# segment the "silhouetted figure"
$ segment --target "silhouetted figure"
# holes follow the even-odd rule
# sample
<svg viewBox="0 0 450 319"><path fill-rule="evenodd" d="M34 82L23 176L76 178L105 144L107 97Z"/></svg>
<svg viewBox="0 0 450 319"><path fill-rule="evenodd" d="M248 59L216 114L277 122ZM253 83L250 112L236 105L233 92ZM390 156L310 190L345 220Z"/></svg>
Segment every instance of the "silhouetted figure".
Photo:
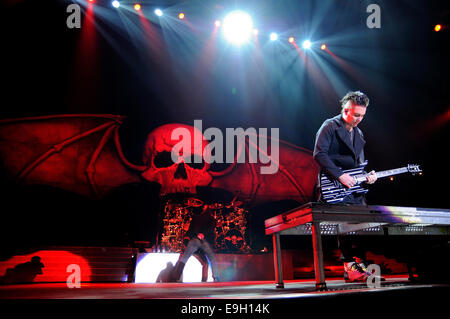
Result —
<svg viewBox="0 0 450 319"><path fill-rule="evenodd" d="M29 262L24 263L16 265L14 268L8 268L4 276L0 278L0 284L26 283L32 283L37 275L43 274L42 267L43 269L45 264L41 263L41 258L38 256L33 256Z"/></svg>
<svg viewBox="0 0 450 319"><path fill-rule="evenodd" d="M166 264L166 268L161 271L156 280L157 283L165 283L170 282L170 276L174 268L174 267L171 261Z"/></svg>

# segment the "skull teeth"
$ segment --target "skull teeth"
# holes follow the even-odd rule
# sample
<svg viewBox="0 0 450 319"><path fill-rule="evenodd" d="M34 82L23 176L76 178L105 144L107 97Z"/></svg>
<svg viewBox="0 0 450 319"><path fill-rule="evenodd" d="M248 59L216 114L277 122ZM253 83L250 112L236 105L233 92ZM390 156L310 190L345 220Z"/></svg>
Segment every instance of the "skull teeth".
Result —
<svg viewBox="0 0 450 319"><path fill-rule="evenodd" d="M196 194L196 188L194 187L176 186L168 188L161 190L161 195L164 195L176 193L185 193Z"/></svg>

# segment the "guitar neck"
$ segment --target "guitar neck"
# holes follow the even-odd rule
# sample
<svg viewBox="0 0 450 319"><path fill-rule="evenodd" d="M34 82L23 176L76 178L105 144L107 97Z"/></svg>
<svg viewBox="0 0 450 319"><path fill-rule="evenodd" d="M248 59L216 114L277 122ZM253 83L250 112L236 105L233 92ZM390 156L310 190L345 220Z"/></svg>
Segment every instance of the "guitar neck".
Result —
<svg viewBox="0 0 450 319"><path fill-rule="evenodd" d="M389 177L390 176L404 173L408 172L408 168L406 167L401 167L403 168L399 168L388 170L377 172L376 173L377 178Z"/></svg>

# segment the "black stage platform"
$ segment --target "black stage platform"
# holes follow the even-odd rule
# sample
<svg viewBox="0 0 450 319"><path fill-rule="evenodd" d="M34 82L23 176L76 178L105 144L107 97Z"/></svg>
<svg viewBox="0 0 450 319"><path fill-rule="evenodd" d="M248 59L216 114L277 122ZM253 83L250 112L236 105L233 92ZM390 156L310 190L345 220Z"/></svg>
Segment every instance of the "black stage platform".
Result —
<svg viewBox="0 0 450 319"><path fill-rule="evenodd" d="M410 234L411 235L437 235L448 236L450 224L450 210L446 209L371 205L334 205L312 202L265 220L265 234L273 236L275 274L276 278L276 285L279 289L284 287L283 280L281 251L280 244L280 235L293 235L309 233L312 237L316 285L317 289L325 289L327 284L325 279L322 244L322 235L364 234L390 236ZM435 271L440 272L441 270L438 266ZM442 260L443 256L435 256ZM443 272L443 276L448 277Z"/></svg>
<svg viewBox="0 0 450 319"><path fill-rule="evenodd" d="M368 288L366 284L360 283L347 283L341 279L333 278L327 279L327 291L316 291L314 280L295 280L285 281L285 289L276 289L271 281L228 282L214 283L166 283L160 284L112 283L81 283L81 288L70 288L64 283L41 283L17 285L8 285L0 286L0 299L122 299L256 299L303 298L342 294L349 294L373 292L404 291L419 289L448 289L450 285L419 283L412 283L404 276L391 276L381 283L381 288Z"/></svg>
<svg viewBox="0 0 450 319"><path fill-rule="evenodd" d="M61 311L73 314L93 314L94 311L104 315L114 313L118 310L125 311L129 314L144 311L149 316L154 311L161 311L165 318L240 318L250 316L254 318L266 318L295 313L312 316L314 311L316 315L335 314L339 319L347 311L366 311L366 315L370 313L377 313L384 316L393 314L412 315L420 309L429 311L446 310L446 303L450 290L450 285L419 283L412 283L404 276L392 276L385 279L380 288L367 288L366 284L346 283L341 279L327 278L327 291L317 291L314 280L284 281L284 289L277 289L271 281L204 283L181 284L177 283L155 284L115 283L82 283L80 288L69 288L63 283L40 283L20 285L8 285L0 286L0 306L4 309L13 309L16 315L23 312L36 314L43 311L51 311L55 314L63 314ZM201 306L204 310L215 306L215 313L192 313L196 308L198 312ZM184 313L189 308L190 313Z"/></svg>

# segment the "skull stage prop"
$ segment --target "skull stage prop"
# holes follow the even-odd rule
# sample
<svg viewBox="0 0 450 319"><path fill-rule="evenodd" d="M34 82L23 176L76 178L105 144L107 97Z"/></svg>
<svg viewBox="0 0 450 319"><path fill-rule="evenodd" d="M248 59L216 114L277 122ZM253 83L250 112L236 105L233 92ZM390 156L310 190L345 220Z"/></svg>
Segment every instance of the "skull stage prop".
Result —
<svg viewBox="0 0 450 319"><path fill-rule="evenodd" d="M196 194L196 186L206 186L212 181L212 177L209 171L209 165L205 159L205 151L208 146L208 141L203 138L203 134L196 128L192 126L180 124L166 124L155 129L148 135L144 150L143 159L144 164L149 168L142 173L143 178L151 182L155 182L161 185L160 195L165 195L175 193L185 193Z"/></svg>

